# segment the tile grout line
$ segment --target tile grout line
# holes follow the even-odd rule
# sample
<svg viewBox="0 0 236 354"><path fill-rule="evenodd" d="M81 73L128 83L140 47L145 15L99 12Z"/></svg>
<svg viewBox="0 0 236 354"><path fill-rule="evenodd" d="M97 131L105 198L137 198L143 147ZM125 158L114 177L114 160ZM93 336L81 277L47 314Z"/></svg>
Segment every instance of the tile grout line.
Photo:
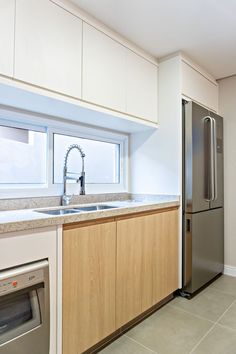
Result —
<svg viewBox="0 0 236 354"><path fill-rule="evenodd" d="M222 327L228 328L232 330L233 330L232 328L228 327L225 326L220 324L219 322L223 317L228 310L236 303L236 300L234 300L231 304L223 313L214 324L205 334L193 348L189 354L192 354L195 350L208 335L217 325L220 325Z"/></svg>
<svg viewBox="0 0 236 354"><path fill-rule="evenodd" d="M216 323L214 323L205 334L205 336L204 334L201 338L192 349L189 353L190 354L192 354L195 350L207 336L215 327L216 325Z"/></svg>
<svg viewBox="0 0 236 354"><path fill-rule="evenodd" d="M192 315L200 319L206 320L213 323L218 323L218 322L229 309L235 302L236 304L236 299L235 299L224 312L216 321L208 319L208 318L201 316L200 316L189 311L181 308L176 305L171 304L171 302L167 305L182 311ZM225 294L233 296L235 295L230 294L214 288L212 286L211 289L213 289L222 294ZM203 292L207 291L209 288L208 289L204 289Z"/></svg>
<svg viewBox="0 0 236 354"><path fill-rule="evenodd" d="M218 288L213 285L212 285L207 289L212 289L217 291L218 292L222 293L223 294L230 295L235 297L235 294L228 292Z"/></svg>
<svg viewBox="0 0 236 354"><path fill-rule="evenodd" d="M125 334L124 335L124 336L137 344L139 344L139 345L153 353L158 354L156 351L154 351L151 349L147 347L141 343L130 337Z"/></svg>
<svg viewBox="0 0 236 354"><path fill-rule="evenodd" d="M179 306L169 304L169 306L170 306L176 309L184 312L197 318L203 320L207 321L213 324L216 324L216 321L211 320L207 318L200 316L196 314L192 313L191 312L178 307Z"/></svg>
<svg viewBox="0 0 236 354"><path fill-rule="evenodd" d="M231 304L224 312L218 319L216 322L216 324L219 324L219 322L230 308L236 303L236 300L234 300Z"/></svg>
<svg viewBox="0 0 236 354"><path fill-rule="evenodd" d="M234 329L226 325L222 325L221 323L216 323L216 325L222 327L222 328L230 330L236 333L236 329Z"/></svg>

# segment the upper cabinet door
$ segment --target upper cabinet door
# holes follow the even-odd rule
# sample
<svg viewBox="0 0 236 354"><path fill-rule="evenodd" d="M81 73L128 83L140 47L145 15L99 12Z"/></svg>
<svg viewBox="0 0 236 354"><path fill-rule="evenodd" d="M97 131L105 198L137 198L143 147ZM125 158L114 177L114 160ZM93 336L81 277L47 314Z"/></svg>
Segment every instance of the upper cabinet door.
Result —
<svg viewBox="0 0 236 354"><path fill-rule="evenodd" d="M14 29L15 7L15 0L0 0L0 54L1 52L0 59L0 74L2 74L11 77L13 76L13 63L14 41Z"/></svg>
<svg viewBox="0 0 236 354"><path fill-rule="evenodd" d="M206 77L201 73L186 63L182 61L182 94L203 105L211 110L218 111L218 84L212 80L211 80Z"/></svg>
<svg viewBox="0 0 236 354"><path fill-rule="evenodd" d="M126 55L126 64L127 86L126 90L127 102L127 113L153 122L157 123L157 105L158 95L157 91L158 83L158 67L150 62L129 50L127 50Z"/></svg>
<svg viewBox="0 0 236 354"><path fill-rule="evenodd" d="M125 48L121 45L103 33L91 26L83 22L83 89L82 96L83 100L90 102L122 112L125 112Z"/></svg>
<svg viewBox="0 0 236 354"><path fill-rule="evenodd" d="M82 43L82 21L78 18L48 0L17 0L16 5L16 28L15 51L15 77L20 80L48 89L81 99L81 77Z"/></svg>

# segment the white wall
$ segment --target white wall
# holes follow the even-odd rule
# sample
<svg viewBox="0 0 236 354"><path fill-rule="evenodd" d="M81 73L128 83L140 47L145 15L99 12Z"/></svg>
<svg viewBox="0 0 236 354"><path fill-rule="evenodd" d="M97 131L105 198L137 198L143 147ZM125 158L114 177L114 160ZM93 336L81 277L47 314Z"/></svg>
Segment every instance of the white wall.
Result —
<svg viewBox="0 0 236 354"><path fill-rule="evenodd" d="M236 267L236 75L219 81L219 112L224 118L224 185L225 207L225 265L227 266ZM236 274L236 268L235 270L235 276Z"/></svg>
<svg viewBox="0 0 236 354"><path fill-rule="evenodd" d="M132 134L130 141L130 172L131 192L135 193L164 194L181 194L181 130L181 118L180 73L179 57L175 57L160 63L159 71L159 120L160 126L158 130L154 131L148 131Z"/></svg>
<svg viewBox="0 0 236 354"><path fill-rule="evenodd" d="M158 130L154 131L138 133L131 135L130 144L130 185L132 193L159 194L168 194L181 195L182 191L182 123L181 86L180 57L178 56L161 62L159 68L159 120L160 126ZM179 287L182 288L182 238L179 236ZM183 234L182 233L181 213L180 212L179 235Z"/></svg>

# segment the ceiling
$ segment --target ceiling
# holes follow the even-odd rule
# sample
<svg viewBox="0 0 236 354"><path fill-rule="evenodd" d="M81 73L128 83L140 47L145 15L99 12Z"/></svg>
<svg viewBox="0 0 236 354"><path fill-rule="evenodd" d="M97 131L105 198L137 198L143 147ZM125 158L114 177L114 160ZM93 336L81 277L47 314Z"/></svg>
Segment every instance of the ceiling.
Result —
<svg viewBox="0 0 236 354"><path fill-rule="evenodd" d="M81 8L89 13L108 26L150 53L159 58L180 50L182 51L216 78L220 78L230 76L236 74L236 0L123 0L71 0Z"/></svg>

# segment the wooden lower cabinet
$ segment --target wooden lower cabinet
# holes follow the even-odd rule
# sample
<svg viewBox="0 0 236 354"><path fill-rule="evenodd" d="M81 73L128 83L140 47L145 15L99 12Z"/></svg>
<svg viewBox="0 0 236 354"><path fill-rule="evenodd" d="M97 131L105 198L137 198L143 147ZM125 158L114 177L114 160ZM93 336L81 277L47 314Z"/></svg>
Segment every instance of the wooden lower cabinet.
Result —
<svg viewBox="0 0 236 354"><path fill-rule="evenodd" d="M63 354L80 354L94 345L175 291L178 287L178 236L179 232L178 225L179 211L173 208L147 213L139 214L101 221L65 226L63 234Z"/></svg>
<svg viewBox="0 0 236 354"><path fill-rule="evenodd" d="M117 273L116 308L117 306L116 317L116 324L117 328L122 326L152 306L153 302L153 298L152 294L153 290L153 286L152 273L153 273L152 264L153 259L152 254L153 234L155 215L147 215L149 216L133 217L135 218L121 220L117 222Z"/></svg>
<svg viewBox="0 0 236 354"><path fill-rule="evenodd" d="M110 334L115 331L115 288L116 246L116 222L107 222L105 223L73 228L65 228L63 235L63 339L63 354L79 354L92 346Z"/></svg>
<svg viewBox="0 0 236 354"><path fill-rule="evenodd" d="M160 213L156 215L155 230L156 236L154 239L154 244L153 251L154 249L153 274L153 302L157 303L167 296L175 291L178 287L179 276L178 278L179 270L179 236L179 212L180 211L176 210Z"/></svg>
<svg viewBox="0 0 236 354"><path fill-rule="evenodd" d="M117 222L117 280L116 289L116 324L117 328L122 326L175 291L178 287L178 210L169 210L147 215L121 220Z"/></svg>

